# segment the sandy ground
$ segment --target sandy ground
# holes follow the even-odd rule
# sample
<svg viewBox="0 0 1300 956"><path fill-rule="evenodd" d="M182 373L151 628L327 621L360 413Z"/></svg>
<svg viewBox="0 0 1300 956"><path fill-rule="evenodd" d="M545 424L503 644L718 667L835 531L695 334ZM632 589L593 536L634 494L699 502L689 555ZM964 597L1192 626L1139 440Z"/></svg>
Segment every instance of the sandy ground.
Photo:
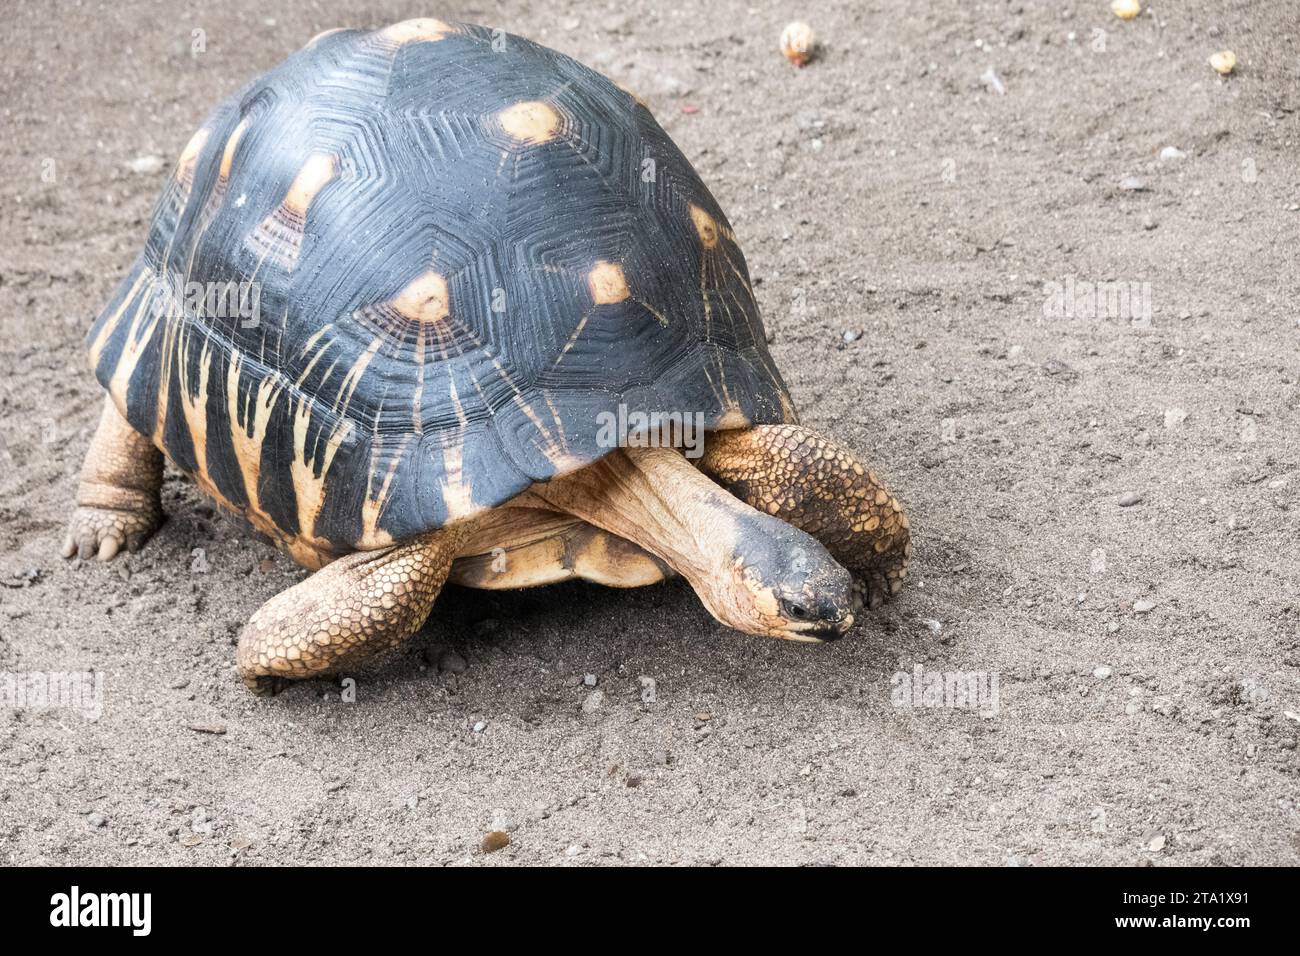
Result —
<svg viewBox="0 0 1300 956"><path fill-rule="evenodd" d="M1157 2L1130 24L1112 17L1104 0L967 2L650 3L144 3L12 4L0 40L0 672L92 671L103 676L103 714L0 707L0 860L10 863L492 863L1252 864L1300 862L1300 645L1299 269L1300 15L1283 2ZM138 157L173 159L212 104L328 26L376 25L425 13L497 25L568 52L642 94L731 215L755 276L775 355L809 424L833 432L873 461L908 504L917 538L916 576L902 597L839 644L811 648L738 635L716 625L682 582L629 593L576 585L516 594L448 593L410 648L359 676L354 703L319 682L256 700L236 680L232 641L251 612L303 573L211 510L178 475L164 487L169 523L143 551L111 565L64 563L55 555L102 394L85 367L81 336L136 252L165 171L130 171ZM896 706L894 674L925 671L997 674L998 710ZM828 39L821 61L797 73L775 52L776 37L795 13ZM1091 309L1085 283L1136 283L1128 303ZM1205 62L1217 48L1236 50L1238 74L1222 81ZM483 855L479 841L494 827L510 831L510 847Z"/></svg>

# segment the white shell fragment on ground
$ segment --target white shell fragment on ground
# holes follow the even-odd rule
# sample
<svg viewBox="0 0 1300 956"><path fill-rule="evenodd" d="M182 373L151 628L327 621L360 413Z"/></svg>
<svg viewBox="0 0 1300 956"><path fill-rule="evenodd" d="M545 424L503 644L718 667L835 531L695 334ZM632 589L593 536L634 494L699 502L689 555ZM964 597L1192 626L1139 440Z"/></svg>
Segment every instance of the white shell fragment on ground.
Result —
<svg viewBox="0 0 1300 956"><path fill-rule="evenodd" d="M1208 61L1210 66L1221 75L1228 75L1234 71L1236 64L1236 56L1231 50L1223 50L1215 53L1210 56Z"/></svg>
<svg viewBox="0 0 1300 956"><path fill-rule="evenodd" d="M802 67L807 64L812 57L816 43L816 39L812 29L808 24L801 21L795 21L788 24L781 33L780 44L781 50L786 59L797 67Z"/></svg>
<svg viewBox="0 0 1300 956"><path fill-rule="evenodd" d="M992 92L998 95L1005 95L1006 91L1005 86L993 67L989 66L979 78L982 83Z"/></svg>
<svg viewBox="0 0 1300 956"><path fill-rule="evenodd" d="M1111 10L1115 16L1125 20L1130 20L1138 16L1141 11L1141 5L1139 0L1114 0L1111 4Z"/></svg>
<svg viewBox="0 0 1300 956"><path fill-rule="evenodd" d="M148 175L157 173L165 167L164 159L154 155L144 155L131 160L126 163L128 169L133 173L139 175Z"/></svg>

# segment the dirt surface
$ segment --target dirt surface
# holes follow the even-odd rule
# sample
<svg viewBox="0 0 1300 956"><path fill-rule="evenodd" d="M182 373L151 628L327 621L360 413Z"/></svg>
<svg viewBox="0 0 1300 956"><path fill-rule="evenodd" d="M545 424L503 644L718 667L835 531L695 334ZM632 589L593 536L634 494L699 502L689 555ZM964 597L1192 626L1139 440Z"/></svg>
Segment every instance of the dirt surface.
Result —
<svg viewBox="0 0 1300 956"><path fill-rule="evenodd" d="M12 4L0 42L0 582L0 672L94 672L104 677L99 719L68 709L0 708L0 860L10 863L507 863L1252 864L1300 862L1300 598L1300 324L1299 15L1283 2L1160 2L1125 24L1101 1L760 4L556 3L117 3ZM102 394L85 366L82 335L137 251L169 165L212 105L326 27L376 25L427 14L500 26L570 53L642 95L729 212L755 277L774 352L808 424L835 434L873 462L908 505L916 535L916 572L905 594L838 644L810 647L739 635L718 626L681 581L629 593L578 585L507 595L449 591L410 648L358 676L353 703L325 682L254 700L236 678L232 642L253 610L304 573L215 512L176 474L163 489L170 520L144 550L110 565L65 563L56 554ZM924 670L997 675L998 710L897 706L897 674ZM820 60L796 72L775 49L790 16L806 18L826 41ZM1129 301L1089 307L1085 283L1136 283ZM1221 80L1206 58L1224 47L1237 52L1237 74ZM510 832L509 847L484 855L479 843L494 828Z"/></svg>

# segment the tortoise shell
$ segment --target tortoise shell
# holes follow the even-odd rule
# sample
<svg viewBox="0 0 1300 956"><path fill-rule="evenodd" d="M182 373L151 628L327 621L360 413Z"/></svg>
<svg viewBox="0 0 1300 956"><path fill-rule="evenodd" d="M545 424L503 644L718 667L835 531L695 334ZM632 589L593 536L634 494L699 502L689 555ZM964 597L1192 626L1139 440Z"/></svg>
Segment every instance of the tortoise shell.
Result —
<svg viewBox="0 0 1300 956"><path fill-rule="evenodd" d="M708 429L795 420L788 393L769 353L744 259L726 218L692 167L643 105L609 79L554 51L500 31L419 19L376 31L335 31L323 35L221 105L189 141L157 204L145 248L88 335L92 365L125 417L221 504L279 540L337 553L381 547L501 504L533 484L584 466L611 451L600 442L600 414L628 410L699 413Z"/></svg>

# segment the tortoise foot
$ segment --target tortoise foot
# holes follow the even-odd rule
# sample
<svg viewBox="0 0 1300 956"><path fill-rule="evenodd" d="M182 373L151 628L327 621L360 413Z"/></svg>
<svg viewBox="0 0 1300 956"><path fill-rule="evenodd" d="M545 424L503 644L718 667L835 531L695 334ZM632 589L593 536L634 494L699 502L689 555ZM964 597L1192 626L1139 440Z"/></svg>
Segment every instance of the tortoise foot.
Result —
<svg viewBox="0 0 1300 956"><path fill-rule="evenodd" d="M244 672L241 676L246 687L254 694L261 697L272 697L277 695L287 688L290 682L287 678L269 675L256 675Z"/></svg>
<svg viewBox="0 0 1300 956"><path fill-rule="evenodd" d="M907 568L911 551L910 544L905 544L898 555L889 556L883 567L873 567L854 576L853 595L853 609L855 614L860 614L864 610L876 611L900 592L907 574Z"/></svg>
<svg viewBox="0 0 1300 956"><path fill-rule="evenodd" d="M101 561L110 561L124 549L133 552L139 550L161 523L161 509L148 507L131 510L90 506L82 506L75 510L61 548L61 554L66 560L75 557L86 560L96 557Z"/></svg>
<svg viewBox="0 0 1300 956"><path fill-rule="evenodd" d="M64 558L111 560L123 549L137 551L163 522L160 492L163 475L163 457L148 438L134 430L118 411L111 396L104 400L101 418L83 464L76 500L77 504L60 551Z"/></svg>

